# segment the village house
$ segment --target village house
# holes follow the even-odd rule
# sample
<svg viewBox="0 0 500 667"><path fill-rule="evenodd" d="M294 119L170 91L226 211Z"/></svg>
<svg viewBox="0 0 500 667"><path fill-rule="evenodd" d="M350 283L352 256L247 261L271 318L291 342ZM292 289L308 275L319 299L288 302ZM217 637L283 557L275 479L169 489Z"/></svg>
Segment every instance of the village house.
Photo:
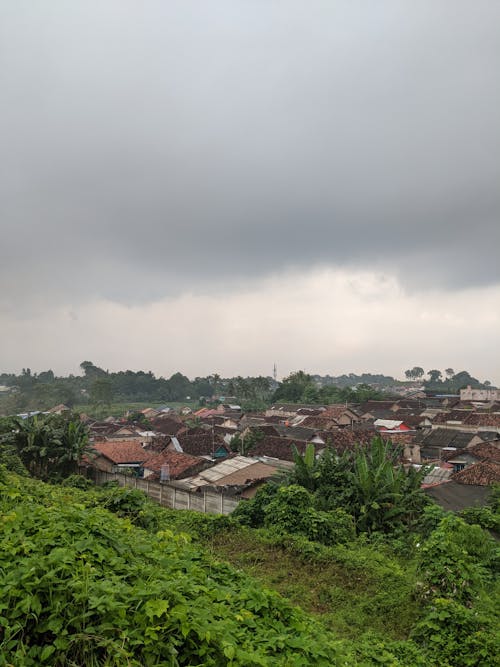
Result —
<svg viewBox="0 0 500 667"><path fill-rule="evenodd" d="M473 389L469 384L466 388L460 390L460 397L461 401L480 401L478 402L500 401L500 389L492 388Z"/></svg>
<svg viewBox="0 0 500 667"><path fill-rule="evenodd" d="M138 475L141 474L143 463L151 456L145 449L139 441L135 440L111 440L92 443L93 447L96 452L96 455L91 464L99 470L112 473L127 470L135 470Z"/></svg>
<svg viewBox="0 0 500 667"><path fill-rule="evenodd" d="M143 475L145 479L165 481L176 480L195 475L211 465L206 459L189 455L181 452L170 450L167 448L159 453L155 454L146 460L143 465Z"/></svg>
<svg viewBox="0 0 500 667"><path fill-rule="evenodd" d="M243 498L253 497L260 486L264 484L280 470L284 469L282 465L275 462L269 462L257 461L253 458L242 456L236 456L215 465L209 469L203 471L196 476L187 478L182 481L182 486L190 490L199 491L214 489L223 490Z"/></svg>

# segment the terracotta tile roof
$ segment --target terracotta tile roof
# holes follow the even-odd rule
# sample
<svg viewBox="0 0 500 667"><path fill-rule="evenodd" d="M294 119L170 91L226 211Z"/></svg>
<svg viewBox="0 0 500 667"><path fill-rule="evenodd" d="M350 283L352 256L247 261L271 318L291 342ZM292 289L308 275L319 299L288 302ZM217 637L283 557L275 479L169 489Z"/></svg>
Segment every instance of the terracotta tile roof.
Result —
<svg viewBox="0 0 500 667"><path fill-rule="evenodd" d="M453 421L462 423L466 423L467 418L473 413L468 410L450 410L452 411L444 412L440 413L434 416L433 420L433 424L445 424L450 421Z"/></svg>
<svg viewBox="0 0 500 667"><path fill-rule="evenodd" d="M322 416L313 416L307 417L301 422L301 426L311 428L317 430L321 430L326 431L338 428L336 420L332 417L325 416L321 415Z"/></svg>
<svg viewBox="0 0 500 667"><path fill-rule="evenodd" d="M397 401L398 411L399 413L401 409L409 409L417 411L422 411L425 409L425 405L423 401L418 399L401 399Z"/></svg>
<svg viewBox="0 0 500 667"><path fill-rule="evenodd" d="M500 463L496 463L491 461L482 461L467 467L461 471L454 474L452 478L454 481L462 484L466 484L484 486L488 486L494 483L500 482Z"/></svg>
<svg viewBox="0 0 500 667"><path fill-rule="evenodd" d="M444 424L451 421L460 422L465 425L471 426L500 428L500 413L496 412L465 410L451 410L450 412L438 414L433 421L434 424Z"/></svg>
<svg viewBox="0 0 500 667"><path fill-rule="evenodd" d="M144 468L153 471L153 477L158 476L163 465L169 465L169 474L171 479L177 479L183 476L195 474L202 468L206 467L207 461L203 459L183 453L167 450L153 456L144 462Z"/></svg>
<svg viewBox="0 0 500 667"><path fill-rule="evenodd" d="M346 429L348 428L332 431L326 434L327 438L327 445L333 448L337 453L341 453L346 450L354 450L357 444L367 444L375 437L380 434L374 429Z"/></svg>
<svg viewBox="0 0 500 667"><path fill-rule="evenodd" d="M415 435L411 433L400 432L402 433L383 433L384 439L388 439L393 443L399 445L409 445L415 443Z"/></svg>
<svg viewBox="0 0 500 667"><path fill-rule="evenodd" d="M391 410L395 405L397 401L391 400L379 400L381 401L373 400L369 400L359 406L358 412L364 414L368 412L372 413L373 411L386 410Z"/></svg>
<svg viewBox="0 0 500 667"><path fill-rule="evenodd" d="M97 442L93 444L94 449L100 454L116 464L137 463L142 463L151 455L145 451L140 442L136 440L111 440L113 441Z"/></svg>
<svg viewBox="0 0 500 667"><path fill-rule="evenodd" d="M260 432L265 435L274 436L278 436L279 432L275 426L271 424L264 424L260 425L251 425L247 427L252 433L256 433Z"/></svg>
<svg viewBox="0 0 500 667"><path fill-rule="evenodd" d="M214 450L218 449L222 446L226 447L223 442L216 433L213 438L211 431L190 436L182 434L178 436L178 440L183 452L195 456L211 456Z"/></svg>
<svg viewBox="0 0 500 667"><path fill-rule="evenodd" d="M254 446L249 453L250 456L267 456L284 460L293 461L292 445L296 446L299 453L304 454L308 443L303 440L296 440L291 438L267 436ZM359 431L347 429L341 429L322 434L326 440L326 445L315 444L316 451L321 451L327 447L331 447L340 454L347 449L355 450L356 444L365 444L370 441L378 433L374 431Z"/></svg>
<svg viewBox="0 0 500 667"><path fill-rule="evenodd" d="M296 446L298 451L302 454L305 452L307 445L306 441L295 440L288 438L270 436L266 436L249 451L249 456L266 456L289 461L293 461L293 456L292 445Z"/></svg>
<svg viewBox="0 0 500 667"><path fill-rule="evenodd" d="M160 417L152 420L151 423L155 430L162 433L166 435L174 436L186 429L185 425L182 421L174 419L168 416Z"/></svg>
<svg viewBox="0 0 500 667"><path fill-rule="evenodd" d="M468 419L466 423L471 426L491 427L500 428L500 413L479 412L475 412L470 414Z"/></svg>
<svg viewBox="0 0 500 667"><path fill-rule="evenodd" d="M108 435L114 433L122 427L122 424L118 423L100 422L95 422L95 421L89 424L89 428L91 435L99 436L102 435Z"/></svg>
<svg viewBox="0 0 500 667"><path fill-rule="evenodd" d="M500 448L499 448L492 444L486 443L480 443L475 445L468 450L471 453L476 457L482 460L491 461L498 463L500 463Z"/></svg>
<svg viewBox="0 0 500 667"><path fill-rule="evenodd" d="M350 412L356 415L358 414L357 411L344 404L332 404L327 406L325 410L322 412L321 417L326 418L330 418L336 420L343 416L346 412Z"/></svg>

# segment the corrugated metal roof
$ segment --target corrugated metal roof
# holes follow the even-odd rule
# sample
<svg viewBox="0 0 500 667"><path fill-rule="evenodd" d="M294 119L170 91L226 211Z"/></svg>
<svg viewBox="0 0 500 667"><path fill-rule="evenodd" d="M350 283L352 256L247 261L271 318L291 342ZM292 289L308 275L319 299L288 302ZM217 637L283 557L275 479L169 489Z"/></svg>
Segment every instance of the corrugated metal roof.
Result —
<svg viewBox="0 0 500 667"><path fill-rule="evenodd" d="M216 484L222 478L256 463L255 459L242 456L236 456L236 457L223 461L197 475L197 476L184 480L184 482L193 488L211 484Z"/></svg>

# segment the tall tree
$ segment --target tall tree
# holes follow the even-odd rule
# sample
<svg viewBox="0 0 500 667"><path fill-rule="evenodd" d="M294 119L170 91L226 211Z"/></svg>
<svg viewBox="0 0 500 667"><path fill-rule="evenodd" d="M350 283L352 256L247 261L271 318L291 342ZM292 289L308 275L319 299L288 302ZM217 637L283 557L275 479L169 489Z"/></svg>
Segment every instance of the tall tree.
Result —
<svg viewBox="0 0 500 667"><path fill-rule="evenodd" d="M96 405L110 405L113 397L113 388L111 380L104 378L97 378L92 383L90 393L92 402Z"/></svg>
<svg viewBox="0 0 500 667"><path fill-rule="evenodd" d="M437 383L441 381L442 375L441 371L437 369L433 369L428 371L428 375L431 383Z"/></svg>
<svg viewBox="0 0 500 667"><path fill-rule="evenodd" d="M416 379L420 379L424 376L425 372L423 368L421 367L416 366L412 369L415 380Z"/></svg>

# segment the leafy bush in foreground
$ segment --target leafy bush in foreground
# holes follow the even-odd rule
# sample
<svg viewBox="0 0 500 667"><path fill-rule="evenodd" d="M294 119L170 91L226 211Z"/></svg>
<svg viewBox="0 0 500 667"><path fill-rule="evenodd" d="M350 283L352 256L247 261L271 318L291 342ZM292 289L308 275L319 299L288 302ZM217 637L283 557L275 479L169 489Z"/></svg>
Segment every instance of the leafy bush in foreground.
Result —
<svg viewBox="0 0 500 667"><path fill-rule="evenodd" d="M303 613L293 608L277 594L257 588L253 581L222 564L217 564L191 545L186 537L166 530L154 536L133 527L131 523L99 508L88 508L79 502L68 502L68 489L48 488L36 482L28 483L29 493L9 481L2 485L0 503L2 526L0 558L0 665L31 667L41 665L68 666L169 665L173 667L192 665L222 666L285 665L325 665L346 664L338 644Z"/></svg>

